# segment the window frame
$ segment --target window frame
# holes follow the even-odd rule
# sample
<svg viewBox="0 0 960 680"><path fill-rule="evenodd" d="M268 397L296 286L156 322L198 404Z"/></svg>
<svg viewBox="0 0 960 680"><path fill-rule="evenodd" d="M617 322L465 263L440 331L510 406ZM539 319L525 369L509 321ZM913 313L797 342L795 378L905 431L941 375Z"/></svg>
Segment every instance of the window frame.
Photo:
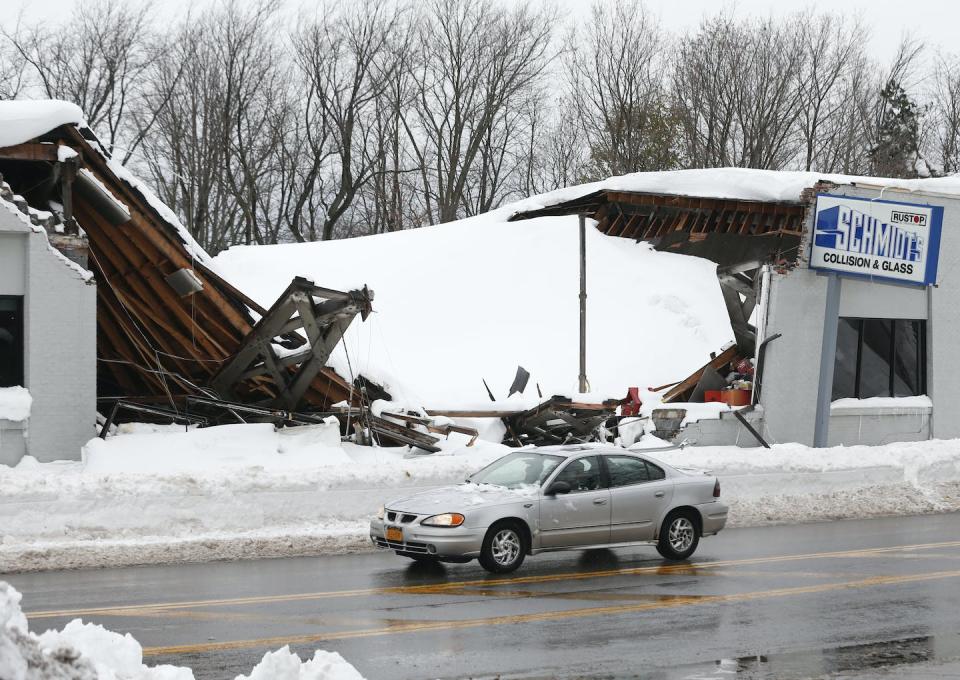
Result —
<svg viewBox="0 0 960 680"><path fill-rule="evenodd" d="M833 400L845 398L863 399L863 373L864 349L867 321L888 322L890 326L889 345L883 358L887 367L887 387L885 395L875 395L885 397L895 397L897 350L897 342L898 326L901 331L915 323L918 330L917 341L916 364L912 368L916 371L917 383L916 394L907 396L918 396L927 394L928 383L927 378L927 320L923 319L852 317L840 317L839 321L849 323L857 333L856 348L856 364L854 368L854 394L850 395L831 396ZM836 371L832 387L831 392L836 386Z"/></svg>
<svg viewBox="0 0 960 680"><path fill-rule="evenodd" d="M581 490L571 488L567 495L582 493L590 493L603 490L609 490L610 486L610 481L607 469L604 455L597 453L590 454L567 459L566 463L561 465L553 472L548 484L542 488L548 489L550 485L559 480L560 475L571 465L575 462L587 458L595 458L597 461L600 483L597 489L591 489Z"/></svg>
<svg viewBox="0 0 960 680"><path fill-rule="evenodd" d="M644 459L640 457L627 454L613 453L603 455L603 464L606 471L607 483L607 487L611 489L622 488L644 484L659 480L650 479L651 468L649 463ZM614 457L631 459L640 462L643 466L647 475L647 479L641 481L624 484L614 485L610 467L609 459Z"/></svg>
<svg viewBox="0 0 960 680"><path fill-rule="evenodd" d="M19 386L25 387L26 370L25 339L26 328L24 295L0 295L0 300L12 300L15 304L15 312L19 321L19 327L18 332L15 336L15 346L14 350L19 357L19 369L15 378L18 378L19 382L15 382L9 385L0 385L0 387Z"/></svg>

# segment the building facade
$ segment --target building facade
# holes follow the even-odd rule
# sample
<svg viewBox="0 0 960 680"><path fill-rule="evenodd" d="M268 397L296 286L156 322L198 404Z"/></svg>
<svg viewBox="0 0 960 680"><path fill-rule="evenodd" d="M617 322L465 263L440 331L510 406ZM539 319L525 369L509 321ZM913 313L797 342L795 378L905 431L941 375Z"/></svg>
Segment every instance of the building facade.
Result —
<svg viewBox="0 0 960 680"><path fill-rule="evenodd" d="M0 389L22 386L28 390L32 401L27 418L0 410L0 464L15 465L27 454L43 462L66 459L79 459L82 445L96 434L96 288L91 274L52 247L45 229L32 221L30 211L24 212L12 202L0 197L0 368Z"/></svg>

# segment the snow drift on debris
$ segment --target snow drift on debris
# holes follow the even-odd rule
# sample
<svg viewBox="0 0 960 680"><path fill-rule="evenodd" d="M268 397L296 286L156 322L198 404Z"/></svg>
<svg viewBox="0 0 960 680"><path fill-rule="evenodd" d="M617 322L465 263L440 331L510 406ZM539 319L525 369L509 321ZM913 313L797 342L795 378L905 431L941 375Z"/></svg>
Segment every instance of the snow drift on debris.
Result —
<svg viewBox="0 0 960 680"><path fill-rule="evenodd" d="M481 380L485 377L498 398L503 398L519 363L532 373L528 394L535 394L538 382L545 396L577 392L579 313L579 241L577 217L555 217L507 223L498 212L457 222L400 232L335 241L231 248L214 259L226 276L264 306L269 306L297 274L312 279L319 285L345 290L368 285L375 291L374 314L364 323L355 320L346 337L350 366L341 343L330 362L342 376L358 372L385 384L396 400L433 407L452 407L488 399ZM588 274L588 375L593 393L622 397L629 386L646 386L671 382L687 375L732 337L713 263L702 259L654 251L649 245L605 236L591 226L587 232Z"/></svg>

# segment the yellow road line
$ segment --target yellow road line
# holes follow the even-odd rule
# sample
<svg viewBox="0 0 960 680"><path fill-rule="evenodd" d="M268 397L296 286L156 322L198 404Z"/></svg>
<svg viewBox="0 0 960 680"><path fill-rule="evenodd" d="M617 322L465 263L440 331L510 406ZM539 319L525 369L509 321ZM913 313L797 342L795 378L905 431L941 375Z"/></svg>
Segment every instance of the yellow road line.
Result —
<svg viewBox="0 0 960 680"><path fill-rule="evenodd" d="M409 586L380 587L279 595L272 595L145 604L124 605L109 607L26 612L28 619L87 616L91 615L122 616L145 610L161 610L216 606L236 606L363 596L407 594L438 594L478 586L486 588L501 585L515 585L650 574L692 573L699 569L708 570L719 568L806 560L871 557L887 553L960 547L960 541L945 542L802 554L774 556L712 562L611 569L594 571L481 579Z"/></svg>
<svg viewBox="0 0 960 680"><path fill-rule="evenodd" d="M664 601L513 615L467 620L453 620L400 623L384 627L345 631L196 644L150 647L143 649L144 657L230 650L261 647L273 647L291 644L305 644L326 641L372 637L425 631L463 629L491 626L538 622L620 614L697 605L737 602L873 587L960 577L960 570L898 576L882 576L853 581L776 589L735 594L688 597L679 596L675 599Z"/></svg>

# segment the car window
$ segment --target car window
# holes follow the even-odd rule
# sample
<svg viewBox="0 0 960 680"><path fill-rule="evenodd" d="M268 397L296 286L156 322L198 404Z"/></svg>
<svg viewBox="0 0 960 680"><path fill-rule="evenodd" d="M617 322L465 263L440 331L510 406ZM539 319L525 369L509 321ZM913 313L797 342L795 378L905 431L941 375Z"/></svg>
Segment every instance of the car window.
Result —
<svg viewBox="0 0 960 680"><path fill-rule="evenodd" d="M471 476L470 481L477 483L498 485L510 488L517 488L527 485L540 485L564 459L560 456L544 455L532 452L517 452L506 456L498 460Z"/></svg>
<svg viewBox="0 0 960 680"><path fill-rule="evenodd" d="M602 487L599 456L590 456L570 461L560 472L553 482L562 481L569 483L572 492L596 490Z"/></svg>
<svg viewBox="0 0 960 680"><path fill-rule="evenodd" d="M646 461L646 465L648 470L649 478L652 481L661 480L665 478L665 472L659 467L648 461Z"/></svg>
<svg viewBox="0 0 960 680"><path fill-rule="evenodd" d="M641 459L629 456L607 456L606 459L611 486L616 487L636 484L649 481L650 477L646 463Z"/></svg>

